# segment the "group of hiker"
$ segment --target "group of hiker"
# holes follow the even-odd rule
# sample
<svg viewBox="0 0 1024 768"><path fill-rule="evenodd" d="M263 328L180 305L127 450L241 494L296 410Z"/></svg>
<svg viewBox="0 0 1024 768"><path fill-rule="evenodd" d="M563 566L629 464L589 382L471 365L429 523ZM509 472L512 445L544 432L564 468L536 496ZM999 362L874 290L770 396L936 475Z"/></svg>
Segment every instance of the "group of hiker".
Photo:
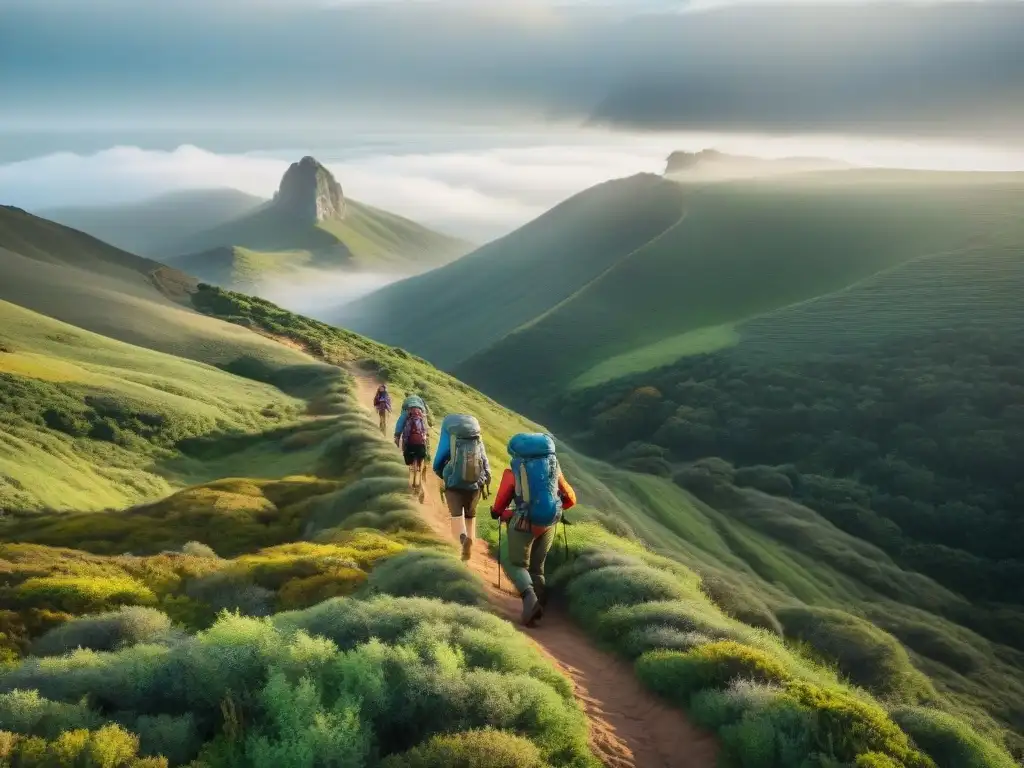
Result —
<svg viewBox="0 0 1024 768"><path fill-rule="evenodd" d="M552 438L547 434L519 433L508 442L509 466L504 470L490 509L491 517L501 525L507 526L507 553L499 553L502 566L523 600L522 622L530 627L542 616L547 602L544 566L564 511L576 505L575 492L561 473ZM479 501L490 497L491 471L478 420L470 414L448 414L441 423L439 443L434 454L432 469L441 482L441 494L450 514L452 535L461 545L463 560L470 560L476 536L476 509ZM429 449L429 411L423 398L415 394L405 398L393 432L395 444L401 449L410 474L410 486L421 502L425 500L426 461ZM372 403L380 418L381 431L386 434L387 418L393 408L386 385L380 385Z"/></svg>

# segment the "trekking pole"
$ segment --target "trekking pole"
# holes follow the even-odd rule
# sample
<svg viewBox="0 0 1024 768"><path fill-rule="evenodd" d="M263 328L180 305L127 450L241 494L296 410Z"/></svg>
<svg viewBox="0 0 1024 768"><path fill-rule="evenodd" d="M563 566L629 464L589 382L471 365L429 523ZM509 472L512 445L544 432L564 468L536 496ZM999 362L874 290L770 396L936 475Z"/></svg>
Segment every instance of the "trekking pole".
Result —
<svg viewBox="0 0 1024 768"><path fill-rule="evenodd" d="M569 560L569 550L567 538L567 532L565 520L564 515L561 521L562 525L563 537L565 556L565 564L568 564Z"/></svg>
<svg viewBox="0 0 1024 768"><path fill-rule="evenodd" d="M497 563L498 567L497 584L497 589L501 591L501 573L502 569L501 558L501 540L502 522L499 518L498 537L498 544Z"/></svg>

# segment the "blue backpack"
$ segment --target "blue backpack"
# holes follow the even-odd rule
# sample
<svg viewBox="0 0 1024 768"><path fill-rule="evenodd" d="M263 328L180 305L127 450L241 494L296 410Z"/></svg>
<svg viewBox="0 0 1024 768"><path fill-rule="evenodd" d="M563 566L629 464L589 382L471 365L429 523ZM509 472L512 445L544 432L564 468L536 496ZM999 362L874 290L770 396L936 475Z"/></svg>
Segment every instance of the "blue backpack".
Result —
<svg viewBox="0 0 1024 768"><path fill-rule="evenodd" d="M512 437L508 445L511 469L515 479L515 491L517 507L524 512L527 520L531 525L543 527L554 525L558 520L562 507L558 489L560 470L552 438L546 434L532 433L521 433Z"/></svg>

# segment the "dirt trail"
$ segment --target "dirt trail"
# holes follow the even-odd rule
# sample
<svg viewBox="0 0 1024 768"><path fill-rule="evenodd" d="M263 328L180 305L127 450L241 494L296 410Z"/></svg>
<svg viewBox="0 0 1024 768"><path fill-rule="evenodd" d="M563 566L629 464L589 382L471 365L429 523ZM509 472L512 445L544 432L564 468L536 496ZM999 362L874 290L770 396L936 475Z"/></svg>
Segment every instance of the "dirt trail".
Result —
<svg viewBox="0 0 1024 768"><path fill-rule="evenodd" d="M478 542L469 565L484 581L490 603L497 614L511 622L532 640L573 682L577 699L581 702L590 723L590 744L595 753L608 768L714 768L718 749L713 737L697 728L678 710L666 704L640 685L629 665L620 659L595 647L589 639L557 606L550 605L537 628L523 628L519 623L521 600L508 586L508 579L502 574L500 591L497 585L499 567L482 542ZM451 541L449 513L441 501L436 478L430 473L423 507L431 527L446 541ZM354 368L358 384L360 401L369 411L378 382ZM487 514L483 502L477 514Z"/></svg>

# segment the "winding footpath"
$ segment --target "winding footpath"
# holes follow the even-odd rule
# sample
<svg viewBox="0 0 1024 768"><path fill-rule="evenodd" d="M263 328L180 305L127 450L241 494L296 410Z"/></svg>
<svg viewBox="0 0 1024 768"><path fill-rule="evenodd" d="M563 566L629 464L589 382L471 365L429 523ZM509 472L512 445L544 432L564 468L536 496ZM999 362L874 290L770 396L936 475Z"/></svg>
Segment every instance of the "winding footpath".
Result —
<svg viewBox="0 0 1024 768"><path fill-rule="evenodd" d="M713 737L690 723L682 712L666 704L642 686L628 663L597 648L557 605L549 605L542 622L533 629L519 625L521 602L518 596L506 588L507 579L502 578L502 588L498 588L498 564L482 545L476 549L468 565L484 582L492 609L519 629L572 681L577 699L582 705L589 722L591 748L604 765L610 768L715 768L718 747ZM449 513L441 501L436 479L431 473L423 506L427 520L435 532L445 541L451 541ZM379 382L354 367L351 372L357 379L360 404L371 413L373 397ZM487 514L483 502L478 513Z"/></svg>

